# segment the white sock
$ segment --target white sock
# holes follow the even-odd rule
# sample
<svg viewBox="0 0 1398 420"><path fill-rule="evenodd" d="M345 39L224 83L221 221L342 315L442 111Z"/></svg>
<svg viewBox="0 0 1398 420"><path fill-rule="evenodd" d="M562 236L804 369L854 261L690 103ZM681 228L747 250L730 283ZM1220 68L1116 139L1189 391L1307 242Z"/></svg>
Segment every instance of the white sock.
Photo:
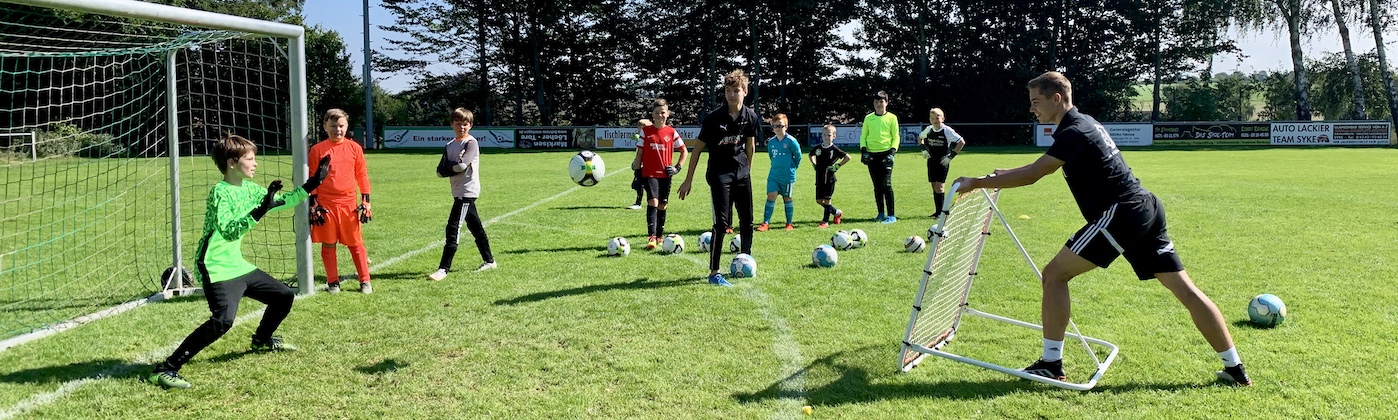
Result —
<svg viewBox="0 0 1398 420"><path fill-rule="evenodd" d="M1041 360L1049 362L1057 361L1062 359L1063 341L1056 341L1045 338L1043 341L1043 352L1041 358Z"/></svg>
<svg viewBox="0 0 1398 420"><path fill-rule="evenodd" d="M1236 350L1236 347L1218 353L1222 361L1225 368L1237 366L1237 365L1241 364L1241 360Z"/></svg>

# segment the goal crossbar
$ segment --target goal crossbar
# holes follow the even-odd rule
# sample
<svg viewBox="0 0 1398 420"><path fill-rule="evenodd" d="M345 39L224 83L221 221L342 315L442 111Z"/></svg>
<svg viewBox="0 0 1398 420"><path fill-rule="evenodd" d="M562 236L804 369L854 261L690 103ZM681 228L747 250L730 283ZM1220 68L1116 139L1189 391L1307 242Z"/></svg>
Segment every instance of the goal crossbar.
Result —
<svg viewBox="0 0 1398 420"><path fill-rule="evenodd" d="M1075 324L1069 321L1072 331L1064 334L1082 343L1084 349L1092 358L1096 366L1093 374L1085 382L1069 382L1043 377L1012 368L947 352L942 348L954 339L963 316L969 315L1040 331L1042 326L970 308L968 301L972 282L979 273L977 268L985 242L990 235L991 218L998 218L1008 235L1022 254L1034 276L1042 282L1041 273L997 206L999 191L980 189L964 195L949 195L943 208L948 210L929 231L929 253L913 306L899 356L901 371L908 371L916 367L928 354L1066 389L1091 390L1105 373L1118 354L1118 347L1108 341L1082 335ZM933 305L942 301L942 308L924 307L929 289L933 292ZM1100 360L1093 344L1105 350L1107 355ZM957 250L970 255L949 255ZM943 244L957 248L945 251ZM958 185L952 184L951 190L956 192Z"/></svg>

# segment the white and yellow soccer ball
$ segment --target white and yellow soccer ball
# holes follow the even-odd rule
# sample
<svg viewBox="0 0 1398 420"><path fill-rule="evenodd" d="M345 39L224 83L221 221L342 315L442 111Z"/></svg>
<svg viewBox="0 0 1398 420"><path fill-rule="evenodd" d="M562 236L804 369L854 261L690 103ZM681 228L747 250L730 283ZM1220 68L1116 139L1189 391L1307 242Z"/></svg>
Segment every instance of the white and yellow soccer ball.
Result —
<svg viewBox="0 0 1398 420"><path fill-rule="evenodd" d="M600 156L589 150L583 150L573 156L569 164L569 173L573 181L579 185L586 187L594 186L602 180L605 174L605 164Z"/></svg>
<svg viewBox="0 0 1398 420"><path fill-rule="evenodd" d="M907 238L904 245L906 252L917 253L924 251L926 248L926 241L920 236L914 235Z"/></svg>
<svg viewBox="0 0 1398 420"><path fill-rule="evenodd" d="M848 250L853 248L855 244L853 239L848 231L840 230L833 235L831 239L831 245L838 250Z"/></svg>
<svg viewBox="0 0 1398 420"><path fill-rule="evenodd" d="M625 256L630 254L630 248L629 241L623 237L615 237L608 242L607 253L610 256Z"/></svg>
<svg viewBox="0 0 1398 420"><path fill-rule="evenodd" d="M868 244L869 240L868 236L863 230L859 229L855 229L850 232L850 236L852 241L855 248L860 248L864 247Z"/></svg>
<svg viewBox="0 0 1398 420"><path fill-rule="evenodd" d="M682 253L685 248L685 242L681 235L675 234L667 234L663 240L662 245L662 251L669 254L675 254Z"/></svg>
<svg viewBox="0 0 1398 420"><path fill-rule="evenodd" d="M707 231L700 234L698 238L698 248L700 252L709 252L712 248L712 232Z"/></svg>

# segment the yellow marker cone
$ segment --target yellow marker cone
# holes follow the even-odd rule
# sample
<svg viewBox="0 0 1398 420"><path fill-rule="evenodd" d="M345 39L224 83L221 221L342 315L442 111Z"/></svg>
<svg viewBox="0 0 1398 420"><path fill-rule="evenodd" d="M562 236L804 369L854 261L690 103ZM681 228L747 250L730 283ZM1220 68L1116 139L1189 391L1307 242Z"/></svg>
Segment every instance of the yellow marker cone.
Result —
<svg viewBox="0 0 1398 420"><path fill-rule="evenodd" d="M1032 218L1028 215L1026 214L1022 214L1018 216L1019 219L1026 220L1030 219Z"/></svg>
<svg viewBox="0 0 1398 420"><path fill-rule="evenodd" d="M801 410L806 415L811 415L814 409L810 406L803 406Z"/></svg>

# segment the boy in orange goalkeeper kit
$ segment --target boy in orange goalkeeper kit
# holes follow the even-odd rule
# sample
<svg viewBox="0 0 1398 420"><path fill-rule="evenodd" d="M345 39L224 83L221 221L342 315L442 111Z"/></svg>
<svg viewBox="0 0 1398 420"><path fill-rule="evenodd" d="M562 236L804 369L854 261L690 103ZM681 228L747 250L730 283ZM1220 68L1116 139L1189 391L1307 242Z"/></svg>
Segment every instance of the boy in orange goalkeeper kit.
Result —
<svg viewBox="0 0 1398 420"><path fill-rule="evenodd" d="M328 137L311 147L308 156L311 163L329 155L332 169L322 185L310 197L311 240L321 244L321 254L326 274L328 292L333 294L340 291L337 261L336 244L343 244L349 249L360 283L360 291L365 294L372 293L366 250L362 238L360 225L371 221L370 198L371 190L365 158L360 144L347 139L348 115L340 109L330 109L323 117L323 127Z"/></svg>

